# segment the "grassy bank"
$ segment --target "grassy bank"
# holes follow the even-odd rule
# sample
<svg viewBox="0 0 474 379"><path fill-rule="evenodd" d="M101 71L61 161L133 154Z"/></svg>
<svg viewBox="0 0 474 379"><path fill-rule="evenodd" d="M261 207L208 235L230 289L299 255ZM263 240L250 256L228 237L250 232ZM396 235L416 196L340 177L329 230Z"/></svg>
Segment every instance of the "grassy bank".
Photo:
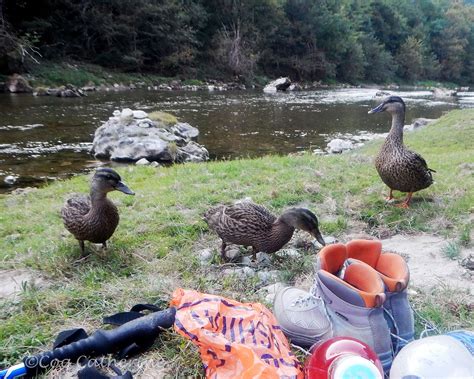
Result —
<svg viewBox="0 0 474 379"><path fill-rule="evenodd" d="M90 331L100 326L103 315L125 310L137 302L167 302L172 291L178 286L216 293L243 301L262 301L259 282L252 277L241 279L221 274L225 267L215 264L201 266L196 252L211 246L218 256L219 243L202 219L203 212L214 204L249 197L278 213L288 206L302 205L310 208L319 216L323 235L333 235L342 239L349 233L365 232L377 237L422 231L452 238L459 245L470 245L474 191L472 137L474 133L474 110L452 111L430 127L406 135L405 143L423 155L431 167L437 171L434 186L415 195L412 207L406 211L384 203L383 197L388 192L377 175L372 160L382 141L374 141L360 150L337 156L271 156L258 159L179 165L167 168L129 167L119 170L124 180L136 193L135 197L114 193L110 195L120 208L121 222L106 254L90 244L87 248L96 252L81 260L77 242L65 231L58 210L71 192L88 192L88 177L81 176L24 194L0 196L0 259L3 268L35 270L46 278L49 286L42 290L26 285L18 300L2 301L0 309L0 367L18 361L24 354L48 347L58 331L75 326L84 326ZM470 306L460 294L442 288L432 293L420 293L412 300L420 314L442 328L473 328L474 324ZM183 376L201 374L199 357L190 344L169 332L147 357L166 362L168 367ZM299 258L274 264L286 282L294 283L312 274L313 252L305 252Z"/></svg>
<svg viewBox="0 0 474 379"><path fill-rule="evenodd" d="M31 84L35 87L56 87L69 84L80 87L92 84L96 86L104 85L108 86L112 86L116 83L125 85L141 83L145 85L151 85L168 84L174 80L180 81L184 85L202 85L207 79L201 78L165 77L150 73L124 72L108 69L97 65L77 62L66 63L68 62L57 63L45 61L40 64L31 66L29 75ZM427 81L417 81L413 82L401 81L395 81L394 83L402 87L433 88L444 88L455 89L461 86L458 84L449 82ZM257 75L250 79L246 79L246 85L265 86L272 78ZM349 84L336 81L333 79L323 80L320 84L337 87L338 86L346 86ZM370 82L363 81L361 82L354 82L350 85L372 86L376 84ZM6 80L6 75L3 79L0 74L0 81ZM230 82L235 78L230 77L226 80ZM379 83L379 87L390 83ZM225 81L225 78L218 78ZM305 84L313 85L309 82Z"/></svg>
<svg viewBox="0 0 474 379"><path fill-rule="evenodd" d="M63 63L43 62L39 65L31 67L30 73L32 78L31 83L36 87L59 86L69 84L76 86L84 86L92 84L97 86L102 85L113 85L116 83L127 85L131 83L144 83L147 85L155 85L169 82L174 79L152 74L131 73L109 70L97 65L81 63Z"/></svg>

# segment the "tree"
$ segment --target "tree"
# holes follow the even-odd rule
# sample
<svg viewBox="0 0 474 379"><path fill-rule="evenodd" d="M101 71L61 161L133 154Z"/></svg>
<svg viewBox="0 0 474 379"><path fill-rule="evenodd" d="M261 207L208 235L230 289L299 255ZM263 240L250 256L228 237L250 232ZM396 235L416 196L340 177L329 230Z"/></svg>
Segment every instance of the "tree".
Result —
<svg viewBox="0 0 474 379"><path fill-rule="evenodd" d="M399 75L404 78L411 80L418 80L423 73L423 46L422 41L410 35L406 40L401 46L398 51L395 59L398 64Z"/></svg>

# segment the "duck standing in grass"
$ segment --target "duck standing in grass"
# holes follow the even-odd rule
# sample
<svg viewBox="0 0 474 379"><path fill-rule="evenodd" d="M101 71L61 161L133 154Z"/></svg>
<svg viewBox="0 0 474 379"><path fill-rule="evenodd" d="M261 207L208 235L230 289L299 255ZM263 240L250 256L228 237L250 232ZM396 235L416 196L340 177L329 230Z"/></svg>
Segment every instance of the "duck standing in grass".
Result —
<svg viewBox="0 0 474 379"><path fill-rule="evenodd" d="M106 242L113 234L119 222L119 216L117 208L112 201L107 198L107 193L116 190L131 195L135 194L122 181L118 173L109 168L98 168L92 179L90 192L90 196L80 195L74 196L67 200L61 211L61 213L65 227L79 242L83 256L85 252L84 245L84 241L89 241L95 243L102 243L104 248L107 247Z"/></svg>
<svg viewBox="0 0 474 379"><path fill-rule="evenodd" d="M408 193L406 200L397 206L403 208L408 208L413 193L429 187L433 182L432 173L435 170L428 168L426 161L418 153L408 150L403 143L403 132L405 117L405 104L401 98L397 96L390 96L383 101L380 105L368 112L369 114L387 111L392 115L392 125L390 131L375 160L375 165L381 179L390 189L388 201L393 199L392 192L395 190Z"/></svg>
<svg viewBox="0 0 474 379"><path fill-rule="evenodd" d="M309 233L317 239L320 244L325 245L324 240L319 230L318 219L312 212L307 209L301 208L292 208L284 212L280 217L276 217L272 214L264 207L249 201L245 201L230 205L219 205L207 211L204 217L210 228L217 233L222 240L221 255L223 260L226 261L225 250L228 243L252 247L253 260L255 261L257 252L273 253L281 249L291 238L295 229L300 229Z"/></svg>

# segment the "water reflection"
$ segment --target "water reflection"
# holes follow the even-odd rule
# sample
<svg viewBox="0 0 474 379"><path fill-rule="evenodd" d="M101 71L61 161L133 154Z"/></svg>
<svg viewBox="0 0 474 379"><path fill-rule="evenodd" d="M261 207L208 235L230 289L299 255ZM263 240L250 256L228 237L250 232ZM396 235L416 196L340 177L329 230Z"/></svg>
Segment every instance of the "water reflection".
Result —
<svg viewBox="0 0 474 379"><path fill-rule="evenodd" d="M14 185L22 186L85 170L95 164L89 152L95 129L112 114L113 110L127 107L149 111L161 110L173 113L181 120L198 127L201 133L199 142L205 145L214 159L261 156L268 153L284 154L307 149L324 148L329 139L337 135L349 133L356 134L366 131L373 132L387 132L390 120L383 116L368 117L366 112L380 100L375 98L378 89L340 89L289 93L265 94L259 91L229 92L157 92L141 90L115 93L106 92L94 93L84 98L35 97L30 95L0 95L0 191L13 188L3 183L6 175L16 175L19 179ZM474 106L474 93L466 93L461 97L436 100L429 91L389 91L404 98L408 106L407 123L417 117L437 118L445 111L458 107Z"/></svg>

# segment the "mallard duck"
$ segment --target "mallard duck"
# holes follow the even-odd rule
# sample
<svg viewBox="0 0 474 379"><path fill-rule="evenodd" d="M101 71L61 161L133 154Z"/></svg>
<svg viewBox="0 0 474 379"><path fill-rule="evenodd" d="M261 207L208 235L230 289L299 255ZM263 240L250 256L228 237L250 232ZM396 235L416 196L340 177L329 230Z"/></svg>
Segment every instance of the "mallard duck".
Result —
<svg viewBox="0 0 474 379"><path fill-rule="evenodd" d="M432 172L436 172L427 166L425 159L415 152L408 150L403 143L403 131L405 116L405 104L401 98L397 96L390 96L383 101L380 105L368 112L369 114L387 111L392 115L392 125L390 131L375 160L375 166L383 182L389 187L390 191L387 200L393 199L393 190L409 193L406 198L398 207L408 208L413 193L429 187L433 183Z"/></svg>
<svg viewBox="0 0 474 379"><path fill-rule="evenodd" d="M244 201L231 205L219 205L207 211L204 217L211 230L215 231L222 240L221 255L223 260L226 261L225 250L228 243L252 247L253 260L255 261L257 252L273 253L281 249L291 238L295 229L300 229L309 233L315 237L320 244L325 245L324 240L319 230L317 217L312 212L307 209L301 208L292 208L286 211L278 218L273 215L264 207L249 201Z"/></svg>
<svg viewBox="0 0 474 379"><path fill-rule="evenodd" d="M135 194L122 181L118 173L109 168L98 168L92 179L90 192L90 196L80 195L74 196L68 199L61 210L61 213L65 227L79 242L82 254L84 255L84 241L89 241L95 243L102 243L103 247L107 247L106 242L113 234L119 222L119 216L117 208L112 201L107 198L107 193L116 190L131 195Z"/></svg>

